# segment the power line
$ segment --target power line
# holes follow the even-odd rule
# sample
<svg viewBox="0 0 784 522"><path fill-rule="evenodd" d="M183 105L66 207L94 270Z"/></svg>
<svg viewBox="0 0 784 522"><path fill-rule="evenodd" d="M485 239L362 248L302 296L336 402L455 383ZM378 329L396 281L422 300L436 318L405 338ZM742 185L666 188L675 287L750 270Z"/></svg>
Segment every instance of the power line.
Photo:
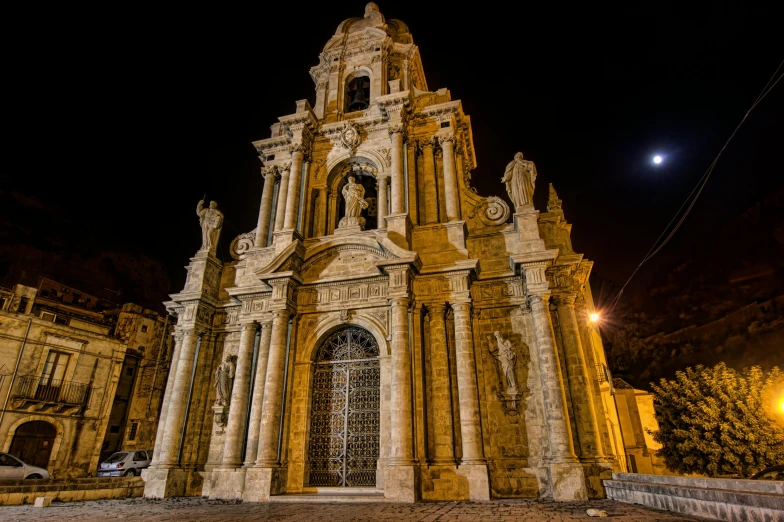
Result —
<svg viewBox="0 0 784 522"><path fill-rule="evenodd" d="M784 74L776 76L784 63L783 59L754 102L741 120L700 179L653 245L621 288L612 302L608 313L612 313L626 287L642 266L646 262L658 253L670 240L681 226L692 209L703 190L721 155L751 112L779 82ZM662 239L687 203L688 207L678 221L663 241Z"/></svg>

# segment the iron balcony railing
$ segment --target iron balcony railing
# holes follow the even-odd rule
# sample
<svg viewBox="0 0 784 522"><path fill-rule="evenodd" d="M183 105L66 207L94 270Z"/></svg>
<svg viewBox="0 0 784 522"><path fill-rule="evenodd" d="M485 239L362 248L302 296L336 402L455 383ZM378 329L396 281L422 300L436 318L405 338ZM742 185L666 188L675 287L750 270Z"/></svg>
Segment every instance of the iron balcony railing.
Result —
<svg viewBox="0 0 784 522"><path fill-rule="evenodd" d="M87 406L89 402L91 394L91 387L85 384L59 380L54 380L32 376L22 376L18 378L16 388L12 397L15 399L23 399L42 402L63 404L68 405L80 405Z"/></svg>

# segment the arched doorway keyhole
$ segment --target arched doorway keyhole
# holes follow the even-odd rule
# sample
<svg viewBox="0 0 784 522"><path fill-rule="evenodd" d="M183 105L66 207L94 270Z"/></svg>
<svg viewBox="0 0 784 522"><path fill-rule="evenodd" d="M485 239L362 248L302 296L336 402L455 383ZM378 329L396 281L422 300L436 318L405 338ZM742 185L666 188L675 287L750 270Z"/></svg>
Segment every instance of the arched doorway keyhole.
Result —
<svg viewBox="0 0 784 522"><path fill-rule="evenodd" d="M376 486L376 468L379 455L380 423L380 382L379 349L374 337L363 328L349 327L335 332L322 343L315 358L311 410L310 435L308 455L309 463L309 486Z"/></svg>
<svg viewBox="0 0 784 522"><path fill-rule="evenodd" d="M17 457L26 463L47 469L57 431L53 425L44 421L30 421L19 426L15 432L10 448L9 453Z"/></svg>

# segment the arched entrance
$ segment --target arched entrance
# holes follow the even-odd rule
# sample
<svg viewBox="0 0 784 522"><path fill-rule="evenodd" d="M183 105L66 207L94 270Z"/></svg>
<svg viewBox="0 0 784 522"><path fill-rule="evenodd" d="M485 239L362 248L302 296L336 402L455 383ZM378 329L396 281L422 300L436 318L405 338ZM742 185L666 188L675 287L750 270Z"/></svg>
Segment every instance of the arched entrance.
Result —
<svg viewBox="0 0 784 522"><path fill-rule="evenodd" d="M310 486L375 486L380 434L380 381L379 348L373 336L363 328L347 327L332 334L319 347L314 363L314 373L311 406L310 433L308 454Z"/></svg>
<svg viewBox="0 0 784 522"><path fill-rule="evenodd" d="M26 463L47 469L56 434L56 428L50 423L43 421L32 421L23 424L18 427L14 435L10 448L9 453L17 457Z"/></svg>

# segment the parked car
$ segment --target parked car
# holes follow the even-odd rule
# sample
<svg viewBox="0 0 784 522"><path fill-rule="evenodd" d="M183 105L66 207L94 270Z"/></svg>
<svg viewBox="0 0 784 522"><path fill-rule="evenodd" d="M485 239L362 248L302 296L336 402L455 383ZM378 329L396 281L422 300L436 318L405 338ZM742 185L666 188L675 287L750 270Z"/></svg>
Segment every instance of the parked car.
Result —
<svg viewBox="0 0 784 522"><path fill-rule="evenodd" d="M128 450L114 453L101 463L98 472L98 477L135 476L140 474L141 470L149 467L152 457L153 450Z"/></svg>
<svg viewBox="0 0 784 522"><path fill-rule="evenodd" d="M764 469L757 473L751 476L750 479L755 480L777 480L784 481L784 464L778 464Z"/></svg>
<svg viewBox="0 0 784 522"><path fill-rule="evenodd" d="M50 479L50 474L46 469L28 464L22 461L16 457L7 453L0 453L0 480L42 479Z"/></svg>

